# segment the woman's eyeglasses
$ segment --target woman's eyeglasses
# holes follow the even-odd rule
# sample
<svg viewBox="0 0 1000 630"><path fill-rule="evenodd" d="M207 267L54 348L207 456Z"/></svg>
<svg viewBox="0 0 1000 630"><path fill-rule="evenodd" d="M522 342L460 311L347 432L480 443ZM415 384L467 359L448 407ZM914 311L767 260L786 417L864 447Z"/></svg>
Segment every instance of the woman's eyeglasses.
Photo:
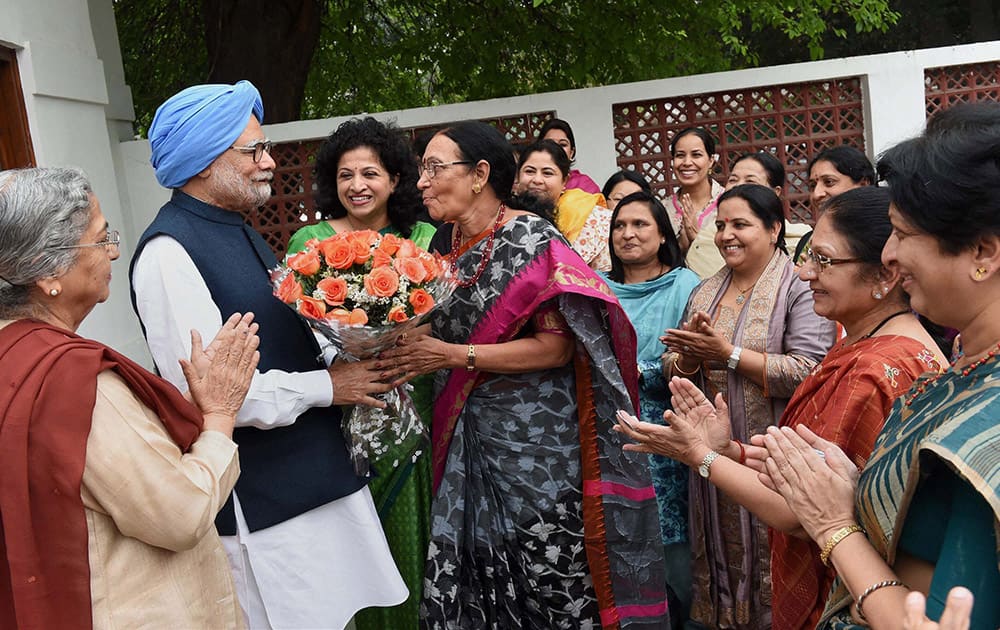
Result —
<svg viewBox="0 0 1000 630"><path fill-rule="evenodd" d="M434 179L436 176L439 170L448 168L453 165L467 165L473 162L466 160L459 160L461 161L443 162L426 162L418 165L418 171L421 173L426 173L428 179Z"/></svg>
<svg viewBox="0 0 1000 630"><path fill-rule="evenodd" d="M811 247L807 247L805 251L806 260L813 262L818 268L821 273L831 266L848 263L861 262L858 258L831 258L815 252Z"/></svg>
<svg viewBox="0 0 1000 630"><path fill-rule="evenodd" d="M102 246L106 248L118 247L120 243L120 234L116 229L108 231L104 240L98 242L92 243L53 247L52 250L61 250Z"/></svg>

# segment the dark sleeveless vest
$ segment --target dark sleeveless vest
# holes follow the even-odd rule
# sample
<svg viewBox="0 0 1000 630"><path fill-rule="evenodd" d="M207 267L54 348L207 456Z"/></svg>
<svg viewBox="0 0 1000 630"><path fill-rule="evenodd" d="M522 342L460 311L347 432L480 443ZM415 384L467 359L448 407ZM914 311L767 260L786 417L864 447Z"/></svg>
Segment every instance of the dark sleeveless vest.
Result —
<svg viewBox="0 0 1000 630"><path fill-rule="evenodd" d="M158 234L170 236L182 245L195 264L224 320L234 313L252 311L259 326L260 358L258 370L262 373L274 369L290 372L305 372L325 368L317 342L306 323L286 305L273 297L268 271L277 265L274 255L261 236L244 223L240 214L205 204L177 190L139 240L130 268L130 275L147 242ZM241 473L235 487L250 531L264 529L359 490L367 482L355 475L341 429L341 411L335 407L310 409L289 425L266 430L241 426L234 430L234 440L239 446ZM236 534L234 504L231 495L215 520L220 535ZM132 288L132 305L136 307L135 292Z"/></svg>

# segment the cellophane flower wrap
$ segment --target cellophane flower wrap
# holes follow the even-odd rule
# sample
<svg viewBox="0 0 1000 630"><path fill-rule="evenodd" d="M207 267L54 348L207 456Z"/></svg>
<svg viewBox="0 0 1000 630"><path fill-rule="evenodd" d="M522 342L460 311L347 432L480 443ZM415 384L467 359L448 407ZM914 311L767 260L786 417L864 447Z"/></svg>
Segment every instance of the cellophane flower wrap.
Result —
<svg viewBox="0 0 1000 630"><path fill-rule="evenodd" d="M303 251L291 255L271 274L275 295L303 316L312 328L325 336L339 351L339 356L347 360L367 359L395 345L399 336L421 324L432 310L447 301L455 287L445 260L418 247L410 240L369 230L340 233L322 240L310 239ZM394 467L407 460L415 461L429 442L427 428L420 418L409 394L410 384L404 384L379 397L387 403L385 410L359 404L344 418L343 428L357 474L364 476L369 473L371 461L379 460L391 450L406 454L390 464Z"/></svg>

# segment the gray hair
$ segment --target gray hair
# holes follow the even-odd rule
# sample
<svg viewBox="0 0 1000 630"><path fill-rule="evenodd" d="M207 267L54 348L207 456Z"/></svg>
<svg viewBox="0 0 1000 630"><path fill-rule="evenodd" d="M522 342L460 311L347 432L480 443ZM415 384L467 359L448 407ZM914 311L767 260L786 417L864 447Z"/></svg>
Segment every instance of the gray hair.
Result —
<svg viewBox="0 0 1000 630"><path fill-rule="evenodd" d="M83 171L69 168L27 168L0 172L0 317L10 319L27 316L31 310L30 297L31 289L38 280L62 275L74 264L79 251L75 249L54 249L79 244L90 221L91 187Z"/></svg>

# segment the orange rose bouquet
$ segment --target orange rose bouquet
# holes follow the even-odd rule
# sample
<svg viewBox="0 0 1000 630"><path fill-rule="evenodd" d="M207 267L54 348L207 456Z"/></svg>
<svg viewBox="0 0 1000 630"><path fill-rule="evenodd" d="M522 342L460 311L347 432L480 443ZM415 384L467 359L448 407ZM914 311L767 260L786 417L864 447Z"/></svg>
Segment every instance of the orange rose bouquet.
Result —
<svg viewBox="0 0 1000 630"><path fill-rule="evenodd" d="M340 233L325 239L307 241L305 250L287 257L284 265L271 274L275 296L301 314L313 329L324 334L346 360L359 360L371 357L395 344L400 335L420 325L431 311L450 297L455 286L444 260L418 247L412 241L393 235L364 230ZM427 429L420 419L408 394L409 385L402 385L382 397L387 403L386 410L358 405L345 417L344 428L357 473L368 474L370 461L377 459L398 444L412 443L411 458L415 460L427 439Z"/></svg>

